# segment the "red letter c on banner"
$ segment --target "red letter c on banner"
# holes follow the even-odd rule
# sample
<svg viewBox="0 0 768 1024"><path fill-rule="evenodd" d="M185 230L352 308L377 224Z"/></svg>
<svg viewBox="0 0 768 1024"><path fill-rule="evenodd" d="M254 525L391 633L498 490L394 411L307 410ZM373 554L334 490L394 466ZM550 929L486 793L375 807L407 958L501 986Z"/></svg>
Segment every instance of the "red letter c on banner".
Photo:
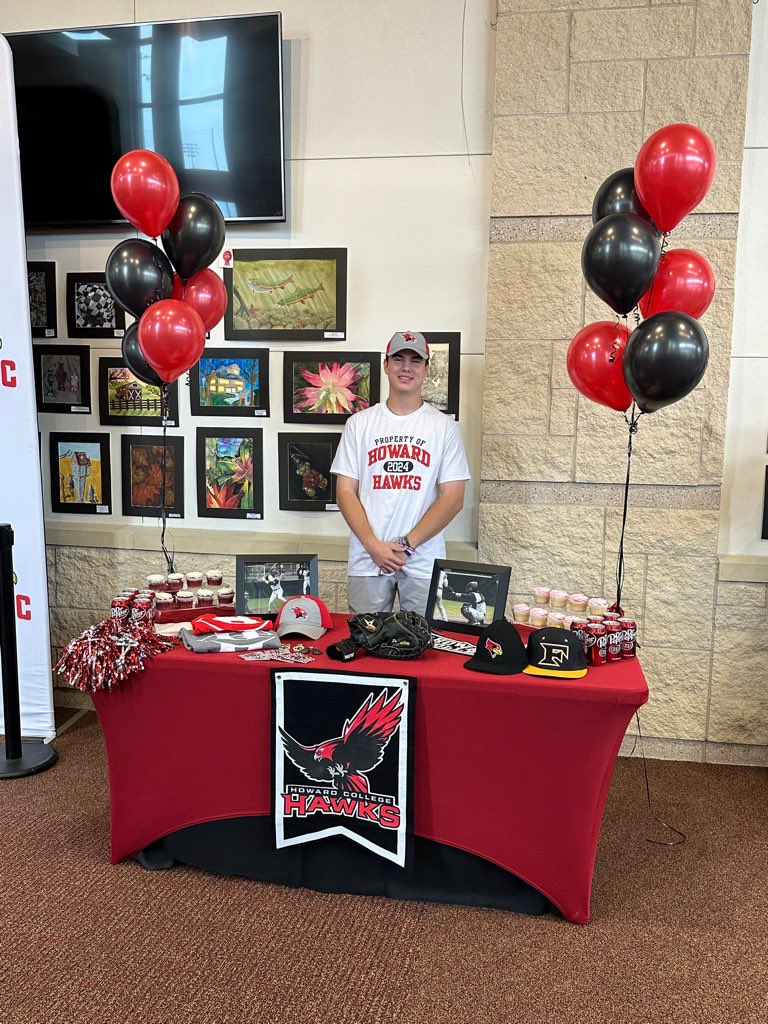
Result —
<svg viewBox="0 0 768 1024"><path fill-rule="evenodd" d="M17 595L16 600L16 613L18 618L24 620L31 620L32 616L31 609L31 599L25 595Z"/></svg>
<svg viewBox="0 0 768 1024"><path fill-rule="evenodd" d="M0 382L4 387L15 388L17 384L15 372L16 370L15 362L11 360L2 360L0 363Z"/></svg>

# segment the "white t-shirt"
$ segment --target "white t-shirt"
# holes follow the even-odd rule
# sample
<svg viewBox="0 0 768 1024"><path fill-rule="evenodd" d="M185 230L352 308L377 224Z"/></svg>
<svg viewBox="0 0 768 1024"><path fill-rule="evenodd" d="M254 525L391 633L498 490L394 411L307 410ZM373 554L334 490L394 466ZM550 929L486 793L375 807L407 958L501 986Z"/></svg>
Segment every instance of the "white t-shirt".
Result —
<svg viewBox="0 0 768 1024"><path fill-rule="evenodd" d="M330 472L358 480L358 495L374 534L380 539L395 542L415 526L439 495L438 485L451 481L469 480L470 475L458 423L428 403L407 416L398 416L391 412L384 402L355 413L347 422ZM431 578L434 559L446 557L444 539L442 532L420 546L402 569L407 576ZM350 576L376 576L380 571L357 537L351 534L348 571Z"/></svg>

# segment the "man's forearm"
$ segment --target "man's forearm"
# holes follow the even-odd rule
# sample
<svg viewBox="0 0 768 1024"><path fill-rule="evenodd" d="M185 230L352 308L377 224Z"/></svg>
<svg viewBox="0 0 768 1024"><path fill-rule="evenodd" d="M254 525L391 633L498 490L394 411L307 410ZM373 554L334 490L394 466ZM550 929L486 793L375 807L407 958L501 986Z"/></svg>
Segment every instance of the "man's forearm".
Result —
<svg viewBox="0 0 768 1024"><path fill-rule="evenodd" d="M408 531L408 540L415 549L445 529L463 507L463 492L453 494L441 494L427 510L422 518L413 528Z"/></svg>
<svg viewBox="0 0 768 1024"><path fill-rule="evenodd" d="M351 491L337 494L337 501L341 512L349 528L358 538L366 550L370 549L371 543L378 539L373 532L368 521L365 511L357 495Z"/></svg>

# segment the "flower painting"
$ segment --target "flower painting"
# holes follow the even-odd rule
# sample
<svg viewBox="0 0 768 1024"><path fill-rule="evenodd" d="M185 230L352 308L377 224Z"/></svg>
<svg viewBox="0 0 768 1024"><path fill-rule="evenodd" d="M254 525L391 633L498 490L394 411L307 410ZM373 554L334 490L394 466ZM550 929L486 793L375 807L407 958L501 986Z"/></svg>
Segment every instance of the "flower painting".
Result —
<svg viewBox="0 0 768 1024"><path fill-rule="evenodd" d="M379 357L371 353L351 353L344 355L315 353L286 353L284 357L285 422L343 423L350 415L367 408L378 401L379 381Z"/></svg>
<svg viewBox="0 0 768 1024"><path fill-rule="evenodd" d="M130 516L159 516L163 507L169 517L178 518L183 517L183 437L155 435L122 435L123 514ZM163 477L166 485L163 490Z"/></svg>
<svg viewBox="0 0 768 1024"><path fill-rule="evenodd" d="M220 432L205 430L201 428L198 432L198 511L200 515L260 519L262 512L261 479L261 431L254 430L236 431L226 435Z"/></svg>

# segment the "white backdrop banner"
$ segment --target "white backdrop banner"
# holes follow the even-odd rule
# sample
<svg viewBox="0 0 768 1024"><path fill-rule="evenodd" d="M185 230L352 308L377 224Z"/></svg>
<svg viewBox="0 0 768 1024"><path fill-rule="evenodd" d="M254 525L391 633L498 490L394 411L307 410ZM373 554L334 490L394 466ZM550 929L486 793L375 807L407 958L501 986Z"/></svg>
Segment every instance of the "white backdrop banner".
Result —
<svg viewBox="0 0 768 1024"><path fill-rule="evenodd" d="M40 461L29 306L12 57L7 41L0 35L0 240L0 448L0 522L10 523L14 532L15 599L19 666L22 735L51 738L55 735L51 676L46 566ZM4 729L0 691L0 731Z"/></svg>

